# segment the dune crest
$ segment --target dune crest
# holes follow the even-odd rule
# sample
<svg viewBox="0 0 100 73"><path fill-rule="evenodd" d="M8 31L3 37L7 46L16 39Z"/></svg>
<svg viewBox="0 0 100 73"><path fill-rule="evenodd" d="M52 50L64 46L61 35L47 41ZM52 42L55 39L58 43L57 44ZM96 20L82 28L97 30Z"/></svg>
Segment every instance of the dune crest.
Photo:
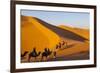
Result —
<svg viewBox="0 0 100 73"><path fill-rule="evenodd" d="M66 30L72 31L72 32L81 36L89 40L89 29L76 28L63 25L59 25L61 26L57 26L59 27Z"/></svg>

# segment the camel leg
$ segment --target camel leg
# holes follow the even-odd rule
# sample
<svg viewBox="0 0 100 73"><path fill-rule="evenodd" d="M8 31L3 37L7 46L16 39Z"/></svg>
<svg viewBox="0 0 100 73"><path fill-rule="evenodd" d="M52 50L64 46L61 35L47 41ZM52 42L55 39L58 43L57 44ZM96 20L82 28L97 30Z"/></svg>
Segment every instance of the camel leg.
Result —
<svg viewBox="0 0 100 73"><path fill-rule="evenodd" d="M31 56L30 57L29 55L28 60L30 63Z"/></svg>
<svg viewBox="0 0 100 73"><path fill-rule="evenodd" d="M41 62L43 60L43 56L42 55Z"/></svg>
<svg viewBox="0 0 100 73"><path fill-rule="evenodd" d="M37 59L35 56L35 61L36 63Z"/></svg>
<svg viewBox="0 0 100 73"><path fill-rule="evenodd" d="M46 62L48 60L48 56L46 56Z"/></svg>
<svg viewBox="0 0 100 73"><path fill-rule="evenodd" d="M56 52L54 52L54 58L56 58Z"/></svg>

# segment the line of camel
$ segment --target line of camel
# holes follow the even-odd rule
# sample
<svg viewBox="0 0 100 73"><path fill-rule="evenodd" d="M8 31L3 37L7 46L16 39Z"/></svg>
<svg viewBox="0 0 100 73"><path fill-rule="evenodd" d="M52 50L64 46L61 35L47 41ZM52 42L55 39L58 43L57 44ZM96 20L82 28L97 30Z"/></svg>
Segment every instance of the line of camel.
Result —
<svg viewBox="0 0 100 73"><path fill-rule="evenodd" d="M39 52L41 51L37 52L35 46L32 51L31 53L30 51L29 55L28 52L29 51L25 51L22 55L21 53L21 59L24 59L27 54L28 54L28 60L30 63L31 58L34 58L36 60L38 56L40 56L41 53L41 62L45 57L47 59L52 53L55 59L56 57L56 51L50 51L50 49L49 48L45 48L43 52ZM63 49L67 48L67 42L61 41L63 42L60 42L57 44L55 48L58 49Z"/></svg>

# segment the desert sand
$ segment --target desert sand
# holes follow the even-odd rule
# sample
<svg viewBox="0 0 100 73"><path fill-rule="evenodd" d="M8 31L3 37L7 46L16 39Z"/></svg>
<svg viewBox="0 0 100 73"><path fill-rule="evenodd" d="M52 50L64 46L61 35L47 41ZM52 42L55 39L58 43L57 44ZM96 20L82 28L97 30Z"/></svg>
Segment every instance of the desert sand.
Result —
<svg viewBox="0 0 100 73"><path fill-rule="evenodd" d="M28 56L29 56L30 52L32 52L33 48L35 47L37 52L41 52L42 53L44 50L44 48L49 48L50 52L51 50L52 52L48 57L43 59L44 60L41 60L41 56L42 54L40 54L37 58L36 60L33 56L33 58L31 58L30 62L35 62L50 61L55 61L72 60L82 60L89 59L89 29L87 29L75 28L63 25L56 27L58 26L54 26L47 23L37 18L29 16L21 16L21 54L22 54L26 51L28 51L28 54L27 53L25 57L22 61L21 59L22 64L24 62L29 62L28 60ZM61 48L56 49L56 45L60 43L58 42L62 42L63 40L66 44L67 45L63 48L62 49L63 45ZM56 57L54 57L54 52L56 52Z"/></svg>

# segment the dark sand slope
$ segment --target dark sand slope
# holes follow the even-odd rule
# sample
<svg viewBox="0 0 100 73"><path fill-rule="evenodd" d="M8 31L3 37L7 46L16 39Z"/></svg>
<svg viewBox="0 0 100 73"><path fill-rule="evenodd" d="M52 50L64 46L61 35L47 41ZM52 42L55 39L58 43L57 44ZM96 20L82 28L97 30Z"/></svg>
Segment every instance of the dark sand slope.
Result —
<svg viewBox="0 0 100 73"><path fill-rule="evenodd" d="M60 36L66 38L72 39L75 40L80 41L89 40L85 38L74 33L68 30L65 30L61 28L54 26L46 22L41 20L42 19L36 18L37 19L39 23L44 24L42 25L50 29L56 33Z"/></svg>

